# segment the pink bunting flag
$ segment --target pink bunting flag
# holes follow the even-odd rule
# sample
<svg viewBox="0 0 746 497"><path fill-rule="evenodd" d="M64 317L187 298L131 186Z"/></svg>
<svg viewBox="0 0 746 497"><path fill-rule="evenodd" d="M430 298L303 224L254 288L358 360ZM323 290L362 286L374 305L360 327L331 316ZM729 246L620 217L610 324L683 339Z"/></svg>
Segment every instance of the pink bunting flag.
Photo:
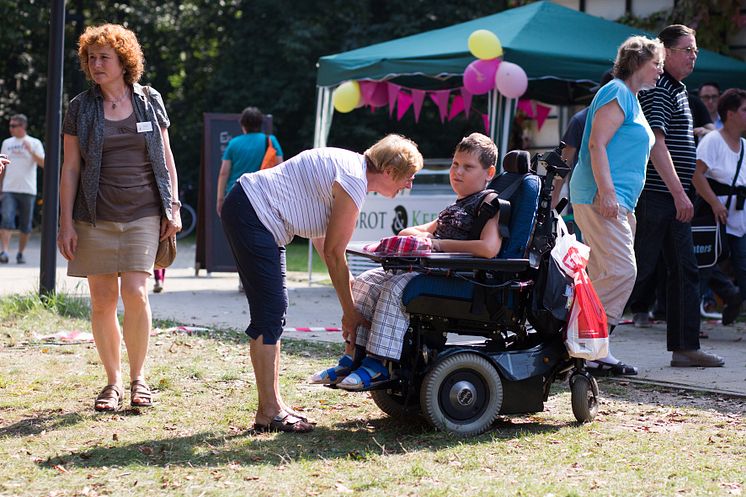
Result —
<svg viewBox="0 0 746 497"><path fill-rule="evenodd" d="M525 113L527 117L534 118L535 116L535 112L532 103L531 99L520 99L517 105L517 110L521 110Z"/></svg>
<svg viewBox="0 0 746 497"><path fill-rule="evenodd" d="M490 122L489 115L487 114L482 114L482 118L484 126L485 131L485 135L489 136L490 134Z"/></svg>
<svg viewBox="0 0 746 497"><path fill-rule="evenodd" d="M392 117L394 108L396 104L397 100L401 87L398 85L391 83L387 83L388 96L389 112L389 116Z"/></svg>
<svg viewBox="0 0 746 497"><path fill-rule="evenodd" d="M550 112L551 108L538 103L536 105L536 112L535 117L537 124L538 130L542 130L541 129L544 123Z"/></svg>
<svg viewBox="0 0 746 497"><path fill-rule="evenodd" d="M359 86L363 103L366 105L371 105L372 99L377 87L377 83L373 81L359 81Z"/></svg>
<svg viewBox="0 0 746 497"><path fill-rule="evenodd" d="M453 120L458 114L464 111L464 102L462 96L456 95L452 101L450 111L448 117L449 121Z"/></svg>
<svg viewBox="0 0 746 497"><path fill-rule="evenodd" d="M466 117L468 118L470 111L472 100L472 93L466 89L462 87L460 90L460 94L463 100L464 109Z"/></svg>
<svg viewBox="0 0 746 497"><path fill-rule="evenodd" d="M438 107L441 121L443 123L445 119L448 114L448 102L451 90L440 90L436 91L428 92L431 99L436 105Z"/></svg>
<svg viewBox="0 0 746 497"><path fill-rule="evenodd" d="M398 94L397 101L397 120L400 121L409 108L413 104L413 99L411 95L405 92L400 90Z"/></svg>
<svg viewBox="0 0 746 497"><path fill-rule="evenodd" d="M415 121L418 122L420 114L424 101L426 95L426 91L422 90L413 89L411 90L412 94L413 105L414 107Z"/></svg>
<svg viewBox="0 0 746 497"><path fill-rule="evenodd" d="M376 108L386 106L388 102L387 84L383 82L371 81L359 81L363 104L370 107L371 111L375 111Z"/></svg>

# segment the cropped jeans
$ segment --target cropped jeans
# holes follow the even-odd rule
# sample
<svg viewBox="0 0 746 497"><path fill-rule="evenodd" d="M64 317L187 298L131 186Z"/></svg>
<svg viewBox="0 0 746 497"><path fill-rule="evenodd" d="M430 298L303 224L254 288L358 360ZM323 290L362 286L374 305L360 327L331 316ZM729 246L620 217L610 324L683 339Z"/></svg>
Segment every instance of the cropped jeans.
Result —
<svg viewBox="0 0 746 497"><path fill-rule="evenodd" d="M698 269L694 253L690 224L677 221L675 204L671 195L667 193L643 191L639 199L635 212L638 221L634 244L637 269L637 277L631 300L636 301L636 293L646 290L640 284L653 276L659 256L662 252L667 270L667 296L666 300L667 340L668 351L696 350L700 348L699 338L700 324L699 308L700 298Z"/></svg>

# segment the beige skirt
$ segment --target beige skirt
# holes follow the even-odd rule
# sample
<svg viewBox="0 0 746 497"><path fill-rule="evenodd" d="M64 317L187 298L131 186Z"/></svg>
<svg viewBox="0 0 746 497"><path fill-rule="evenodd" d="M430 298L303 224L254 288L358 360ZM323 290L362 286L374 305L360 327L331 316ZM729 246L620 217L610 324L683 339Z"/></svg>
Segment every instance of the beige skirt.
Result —
<svg viewBox="0 0 746 497"><path fill-rule="evenodd" d="M74 259L68 263L68 276L85 277L91 275L130 272L136 271L152 273L159 240L160 216L149 216L130 222L124 223L108 221L97 221L95 226L86 222L75 221L75 225L78 241Z"/></svg>

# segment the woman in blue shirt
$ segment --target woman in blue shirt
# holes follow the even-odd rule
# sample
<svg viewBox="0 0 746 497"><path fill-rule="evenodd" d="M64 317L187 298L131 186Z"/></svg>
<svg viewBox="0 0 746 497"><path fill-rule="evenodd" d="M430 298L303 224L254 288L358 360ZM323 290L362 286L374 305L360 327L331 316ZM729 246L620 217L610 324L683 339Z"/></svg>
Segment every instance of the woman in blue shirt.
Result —
<svg viewBox="0 0 746 497"><path fill-rule="evenodd" d="M584 241L591 247L588 274L604 307L611 330L618 323L635 282L636 268L634 251L635 207L645 181L646 166L655 138L638 102L637 95L639 91L653 88L663 71L665 52L662 42L639 36L632 36L619 47L613 70L614 79L599 90L590 105L577 165L570 183L575 219L583 235ZM588 364L589 369L606 374L625 375L637 375L637 369L621 362L610 353L607 357Z"/></svg>

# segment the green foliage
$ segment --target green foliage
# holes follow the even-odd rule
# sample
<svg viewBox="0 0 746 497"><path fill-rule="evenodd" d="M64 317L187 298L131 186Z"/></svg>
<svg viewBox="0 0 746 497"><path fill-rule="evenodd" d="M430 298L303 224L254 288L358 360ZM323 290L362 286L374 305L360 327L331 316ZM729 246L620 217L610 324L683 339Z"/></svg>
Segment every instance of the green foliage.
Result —
<svg viewBox="0 0 746 497"><path fill-rule="evenodd" d="M275 130L287 158L312 146L316 101L316 63L320 57L477 18L531 2L527 0L471 0L432 2L421 0L394 2L383 0L311 0L304 2L285 0L128 0L113 2L101 0L70 0L66 4L63 98L65 102L88 87L77 60L77 39L86 26L107 22L122 23L136 32L146 56L146 69L142 82L153 86L163 93L172 122L171 141L182 182L197 185L202 145L203 114L207 112L237 113L250 104L274 115ZM44 138L49 12L49 3L38 0L0 0L0 13L5 24L0 32L0 118L6 120L14 112L24 112L30 117L30 134ZM400 122L390 118L384 108L372 114L365 110L335 117L328 144L362 151L384 133L398 132L416 139L426 157L449 157L458 137L484 127L478 114L441 124L433 104L426 102L418 125L410 113ZM738 0L709 0L709 8L701 8L702 1L680 0L673 11L641 19L627 17L621 21L654 29L667 22L684 22L697 28L700 46L725 52L725 35L734 29L733 17ZM475 109L486 113L486 99L474 98Z"/></svg>
<svg viewBox="0 0 746 497"><path fill-rule="evenodd" d="M735 20L738 15L740 7L740 0L680 0L675 2L673 9L656 12L646 17L637 17L629 14L618 20L619 22L644 29L652 33L656 33L666 26L672 24L684 24L696 30L698 46L727 55L729 54L728 39L737 32L738 26Z"/></svg>

